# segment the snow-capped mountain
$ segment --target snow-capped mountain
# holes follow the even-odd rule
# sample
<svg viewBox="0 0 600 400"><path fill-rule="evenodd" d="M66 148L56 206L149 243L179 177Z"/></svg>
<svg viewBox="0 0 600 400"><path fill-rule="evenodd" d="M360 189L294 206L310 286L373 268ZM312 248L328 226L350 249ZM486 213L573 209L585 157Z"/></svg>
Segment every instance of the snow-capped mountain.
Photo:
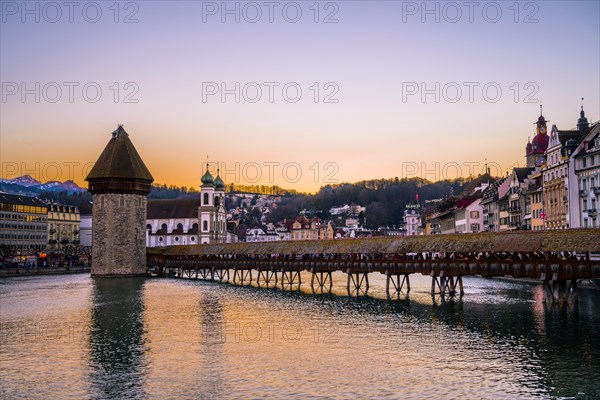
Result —
<svg viewBox="0 0 600 400"><path fill-rule="evenodd" d="M84 191L85 189L76 184L73 180L68 180L64 182L56 181L49 181L45 183L42 183L29 175L24 175L13 179L0 179L0 183L5 190L9 190L13 189L17 191L21 191L21 189L26 188L30 190L49 191L66 191L71 192Z"/></svg>
<svg viewBox="0 0 600 400"><path fill-rule="evenodd" d="M41 185L41 182L33 178L29 175L25 175L6 181L6 183L15 184L27 187Z"/></svg>

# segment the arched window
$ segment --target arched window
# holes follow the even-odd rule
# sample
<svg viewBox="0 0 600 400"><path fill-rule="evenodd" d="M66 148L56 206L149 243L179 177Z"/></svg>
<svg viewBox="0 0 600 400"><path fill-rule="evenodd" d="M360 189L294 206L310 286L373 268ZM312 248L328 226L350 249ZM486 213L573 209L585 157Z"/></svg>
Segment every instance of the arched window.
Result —
<svg viewBox="0 0 600 400"><path fill-rule="evenodd" d="M147 224L146 227L147 230L151 230L152 229L152 225L151 224Z"/></svg>
<svg viewBox="0 0 600 400"><path fill-rule="evenodd" d="M209 203L209 197L208 193L204 193L203 203L204 205L208 205Z"/></svg>
<svg viewBox="0 0 600 400"><path fill-rule="evenodd" d="M179 223L177 224L177 228L175 229L179 230L183 230L183 224Z"/></svg>
<svg viewBox="0 0 600 400"><path fill-rule="evenodd" d="M192 230L193 230L197 231L198 229L198 224L196 223L195 222L192 226Z"/></svg>
<svg viewBox="0 0 600 400"><path fill-rule="evenodd" d="M203 221L203 231L208 231L208 221Z"/></svg>
<svg viewBox="0 0 600 400"><path fill-rule="evenodd" d="M220 204L220 198L221 197L217 196L215 198L215 205L217 208Z"/></svg>
<svg viewBox="0 0 600 400"><path fill-rule="evenodd" d="M164 230L166 233L167 229L167 224L162 224L161 226L161 230Z"/></svg>

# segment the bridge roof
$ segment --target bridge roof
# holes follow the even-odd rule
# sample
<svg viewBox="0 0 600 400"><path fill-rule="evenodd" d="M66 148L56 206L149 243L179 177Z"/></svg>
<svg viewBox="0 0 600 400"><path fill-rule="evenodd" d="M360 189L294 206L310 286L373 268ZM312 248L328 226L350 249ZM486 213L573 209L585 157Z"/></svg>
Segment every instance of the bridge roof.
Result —
<svg viewBox="0 0 600 400"><path fill-rule="evenodd" d="M404 237L385 237L303 241L286 241L254 243L212 244L169 246L146 249L149 255L197 255L242 254L317 254L324 253L337 254L360 253L401 253L424 252L530 252L541 251L548 252L571 251L581 252L600 251L600 229L574 229L570 230L538 231L518 231L498 233L457 234Z"/></svg>

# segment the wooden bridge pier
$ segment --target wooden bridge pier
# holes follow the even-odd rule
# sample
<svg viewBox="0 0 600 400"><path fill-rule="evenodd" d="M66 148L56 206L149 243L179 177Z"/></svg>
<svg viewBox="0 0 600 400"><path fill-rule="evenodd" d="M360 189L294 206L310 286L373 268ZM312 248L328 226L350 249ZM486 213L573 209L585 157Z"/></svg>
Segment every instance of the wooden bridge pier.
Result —
<svg viewBox="0 0 600 400"><path fill-rule="evenodd" d="M410 293L410 285L409 274L404 274L398 273L392 274L389 269L385 271L386 279L386 293L388 297L391 297L390 288L390 282L394 289L394 294L400 295L404 288L405 283L406 285L406 294ZM395 276L395 281L393 280ZM401 277L402 275L402 281Z"/></svg>
<svg viewBox="0 0 600 400"><path fill-rule="evenodd" d="M235 266L234 269L233 282L234 284L238 284L238 280L240 285L244 285L245 281L251 284L253 279L252 276L252 269L250 268L239 267Z"/></svg>
<svg viewBox="0 0 600 400"><path fill-rule="evenodd" d="M191 269L186 269L180 268L180 269L182 272L182 277L186 277L190 279L197 279L198 277L198 272L197 268Z"/></svg>
<svg viewBox="0 0 600 400"><path fill-rule="evenodd" d="M569 279L559 279L558 274L555 270L551 279L548 278L546 272L541 272L540 278L543 282L544 297L543 302L548 298L552 304L561 304L570 300L578 300L578 286L577 279L572 277Z"/></svg>
<svg viewBox="0 0 600 400"><path fill-rule="evenodd" d="M217 267L212 269L212 278L211 278L213 281L218 279L220 281L218 282L223 282L226 278L226 282L230 282L230 277L229 270L230 269L226 268Z"/></svg>
<svg viewBox="0 0 600 400"><path fill-rule="evenodd" d="M332 283L332 271L315 271L314 266L310 271L312 275L311 278L311 287L314 293L315 291L315 286L314 284L316 279L319 290L320 289L323 290L328 283L328 291L331 292L333 284Z"/></svg>
<svg viewBox="0 0 600 400"><path fill-rule="evenodd" d="M349 267L346 271L347 277L347 290L349 294L355 291L357 295L360 294L361 290L366 294L368 291L369 287L368 272L353 271ZM363 290L363 288L363 282L365 286Z"/></svg>
<svg viewBox="0 0 600 400"><path fill-rule="evenodd" d="M212 269L203 268L199 268L198 270L197 268L197 275L199 275L201 280L212 280Z"/></svg>
<svg viewBox="0 0 600 400"><path fill-rule="evenodd" d="M301 270L289 270L282 268L280 271L282 275L281 278L281 285L282 289L287 287L291 289L295 285L299 286L296 288L299 290L302 282L300 274Z"/></svg>
<svg viewBox="0 0 600 400"><path fill-rule="evenodd" d="M434 296L437 294L444 296L447 291L450 297L454 297L456 294L457 285L459 290L459 295L462 297L464 294L462 276L446 276L443 269L437 276L433 269L430 274L432 278L431 291L431 295Z"/></svg>
<svg viewBox="0 0 600 400"><path fill-rule="evenodd" d="M258 268L258 273L256 281L258 287L262 287L261 278L262 276L262 282L264 282L264 287L268 288L271 281L274 281L274 286L276 287L278 283L278 279L277 272L272 269L270 267L268 268Z"/></svg>

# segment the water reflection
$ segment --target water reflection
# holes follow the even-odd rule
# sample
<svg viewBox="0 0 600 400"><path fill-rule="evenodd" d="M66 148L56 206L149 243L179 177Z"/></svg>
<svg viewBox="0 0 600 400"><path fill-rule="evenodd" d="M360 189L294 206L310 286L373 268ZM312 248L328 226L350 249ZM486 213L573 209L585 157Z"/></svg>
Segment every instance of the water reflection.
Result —
<svg viewBox="0 0 600 400"><path fill-rule="evenodd" d="M410 299L386 300L381 279L373 278L373 296L347 297L345 282L335 286L332 294L312 294L312 290L261 289L189 280L155 279L94 280L84 277L38 278L0 286L2 298L1 323L7 327L31 326L43 317L64 325L76 320L84 333L80 344L75 339L53 340L57 335L32 335L31 330L8 332L0 349L2 391L0 397L13 398L266 398L513 398L599 398L600 364L600 295L596 292L581 290L579 301L562 307L542 302L543 294L541 286L482 279L470 279L467 294L462 298L431 299L429 279L411 281Z"/></svg>
<svg viewBox="0 0 600 400"><path fill-rule="evenodd" d="M89 334L90 358L90 379L91 391L94 397L114 399L119 398L127 398L131 399L144 397L144 379L145 361L144 330L143 317L144 309L143 294L144 278L123 278L119 279L97 278L93 280L93 299L91 323Z"/></svg>

